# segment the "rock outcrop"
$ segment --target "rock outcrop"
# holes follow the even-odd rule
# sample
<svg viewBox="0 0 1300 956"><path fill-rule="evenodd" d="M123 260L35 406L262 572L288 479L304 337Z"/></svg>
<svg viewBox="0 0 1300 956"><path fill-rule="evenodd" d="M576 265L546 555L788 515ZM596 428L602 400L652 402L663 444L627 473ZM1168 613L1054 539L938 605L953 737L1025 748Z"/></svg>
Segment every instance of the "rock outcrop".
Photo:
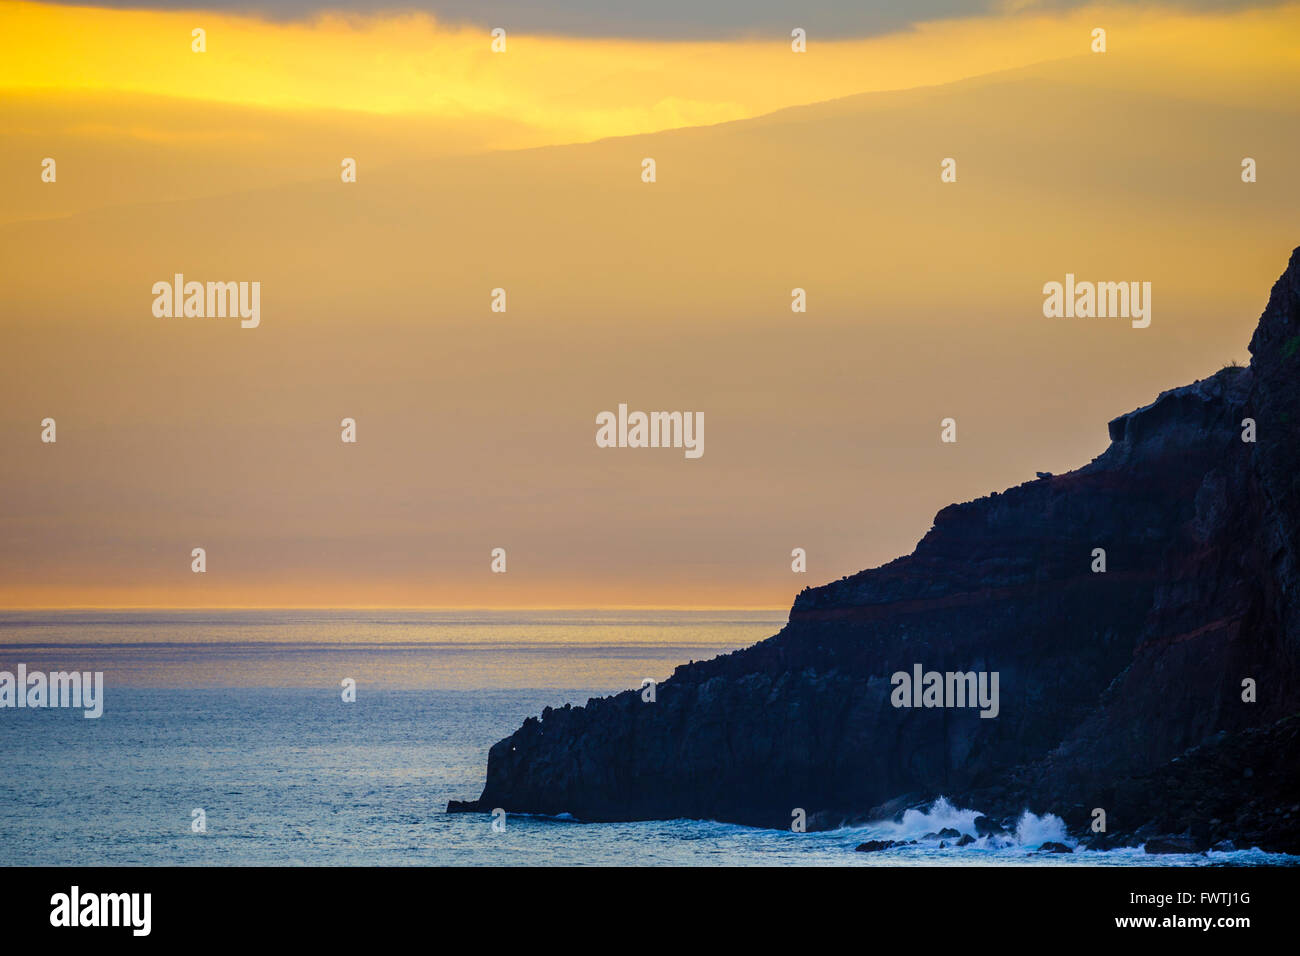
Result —
<svg viewBox="0 0 1300 956"><path fill-rule="evenodd" d="M1163 833L1205 830L1205 837L1300 850L1300 814L1272 814L1273 807L1300 801L1295 774L1277 761L1256 762L1251 776L1223 772L1234 752L1255 752L1268 741L1295 750L1300 692L1300 248L1275 286L1250 345L1252 363L1161 394L1153 403L1110 422L1110 448L1085 467L941 510L912 555L799 594L781 633L748 649L678 668L649 704L635 691L546 711L491 748L483 796L448 811L505 809L601 820L706 818L786 828L796 807L806 811L810 827L840 825L945 793L996 816L1027 808L1058 813L1080 831L1101 806L1113 831L1135 831L1159 818ZM890 675L920 664L926 671L999 673L999 710L991 720L972 707L894 707ZM1257 441L1243 441L1244 419L1254 419ZM1166 802L1175 785L1192 788L1171 805ZM1254 702L1242 699L1247 679L1256 686ZM1105 551L1105 572L1096 571L1096 548Z"/></svg>

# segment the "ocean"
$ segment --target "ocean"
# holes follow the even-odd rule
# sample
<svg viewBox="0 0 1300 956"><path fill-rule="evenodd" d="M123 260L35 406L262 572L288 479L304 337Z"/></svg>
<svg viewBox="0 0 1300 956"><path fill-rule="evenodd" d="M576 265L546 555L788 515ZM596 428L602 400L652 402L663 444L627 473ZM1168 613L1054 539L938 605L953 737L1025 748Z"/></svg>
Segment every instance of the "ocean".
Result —
<svg viewBox="0 0 1300 956"><path fill-rule="evenodd" d="M445 814L447 800L477 798L482 788L488 748L540 710L636 687L647 677L662 681L678 665L746 646L775 633L785 621L782 612L698 611L226 611L0 612L0 671L103 671L103 717L88 720L77 709L0 709L0 864L7 865L1023 865L1162 865L1298 863L1299 859L1250 850L1195 856L1150 856L1140 849L1052 854L1034 852L1046 840L1070 843L1058 818L1027 811L1013 836L956 848L921 838L950 826L967 832L979 809L954 807L946 799L898 820L817 833L760 830L716 822L679 820L604 825L510 813L498 832L487 814ZM922 840L918 845L875 853L854 853L857 844L871 839ZM341 681L356 681L356 701L343 702ZM194 833L195 811L202 811L205 831Z"/></svg>

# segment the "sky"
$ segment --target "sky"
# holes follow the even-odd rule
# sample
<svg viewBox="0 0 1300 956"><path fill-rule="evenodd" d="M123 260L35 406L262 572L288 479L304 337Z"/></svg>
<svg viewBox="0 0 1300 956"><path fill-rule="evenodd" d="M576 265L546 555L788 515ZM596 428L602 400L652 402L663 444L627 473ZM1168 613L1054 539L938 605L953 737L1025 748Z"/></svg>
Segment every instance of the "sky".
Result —
<svg viewBox="0 0 1300 956"><path fill-rule="evenodd" d="M422 12L446 24L507 27L524 33L592 37L635 37L667 40L724 38L789 31L793 16L803 28L840 38L880 35L904 30L918 23L1034 10L1055 12L1088 5L1082 0L874 0L803 0L795 5L786 0L659 0L653 4L637 0L549 0L545 4L529 0L217 0L182 2L175 0L114 0L98 5L105 8L175 10L219 10L274 20L304 20L329 12L369 15L380 13ZM1176 4L1131 0L1126 7L1172 7L1195 11L1224 11L1238 6L1231 0L1182 0Z"/></svg>
<svg viewBox="0 0 1300 956"><path fill-rule="evenodd" d="M787 607L796 592L909 552L942 506L1083 464L1106 447L1106 421L1246 355L1245 343L1297 236L1300 4L816 4L791 15L779 4L600 4L569 0L552 4L414 4L394 12L342 4L73 5L17 3L0 6L0 442L0 607ZM1153 283L1153 322L1044 318L1042 286L1065 277ZM706 452L597 447L595 415L625 403L635 409L703 412ZM153 286L180 271L192 280L260 281L261 323L153 315ZM491 52L489 28L507 27L507 51ZM807 53L791 52L794 25L808 28ZM957 419L958 442L939 442L944 417ZM358 442L340 441L342 418L356 419ZM806 289L808 312L790 311L793 288ZM340 180L342 158L357 160L357 182ZM191 572L192 548L206 548L207 571ZM1257 182L1241 181L1243 156L1257 161ZM507 573L492 573L492 549L506 549ZM957 181L941 182L942 159L956 158ZM807 573L791 571L793 548L807 551ZM41 442L44 418L57 420L57 442ZM1106 29L1107 52L1091 52L1095 28ZM191 51L193 28L206 30L206 52ZM506 312L490 311L495 288L507 292ZM56 181L41 181L44 158L56 159ZM656 160L656 182L642 181L644 158Z"/></svg>

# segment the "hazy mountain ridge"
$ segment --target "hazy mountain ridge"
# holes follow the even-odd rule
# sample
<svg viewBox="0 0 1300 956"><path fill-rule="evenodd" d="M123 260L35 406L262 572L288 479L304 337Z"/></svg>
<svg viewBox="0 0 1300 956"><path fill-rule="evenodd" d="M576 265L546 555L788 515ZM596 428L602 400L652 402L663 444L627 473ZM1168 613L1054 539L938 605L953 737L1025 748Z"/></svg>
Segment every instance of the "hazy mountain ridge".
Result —
<svg viewBox="0 0 1300 956"><path fill-rule="evenodd" d="M17 213L69 217L0 225L9 254L0 265L6 291L0 431L15 449L0 498L33 550L0 550L0 601L13 605L590 605L789 606L791 547L807 550L811 580L828 580L911 551L941 502L959 501L1093 458L1106 444L1104 421L1245 352L1263 283L1276 279L1276 250L1290 243L1300 180L1283 172L1300 147L1297 87L1271 84L1231 108L1126 83L1134 70L1121 53L1042 65L991 80L851 99L757 120L560 147L426 160L402 130L307 114L276 132L277 113L245 124L236 109L185 117L171 146L122 139L110 154L32 130L10 156ZM706 411L711 443L702 461L597 448L593 416L622 402ZM1069 271L1084 279L1152 282L1154 319L1146 330L1106 319L1044 319L1041 288ZM152 285L179 272L196 281L261 281L261 325L153 316ZM223 575L197 580L183 560L196 540L222 555ZM59 419L58 457L28 440L46 415ZM511 573L489 577L479 556L508 543ZM242 126L267 146L187 134ZM961 420L961 442L944 446L934 437L944 416ZM361 444L345 450L337 430L344 415L358 419ZM247 189L256 190L167 202L183 188ZM59 156L59 182L40 183L38 158ZM358 183L339 182L339 157L358 158ZM68 214L86 202L123 202L145 195L152 201ZM1242 155L1259 159L1259 182L1240 181ZM159 496L135 471L165 477L174 494ZM167 125L175 111L157 102L138 113ZM1203 87L1178 70L1160 81L1184 91ZM488 311L496 287L509 290L509 313ZM658 159L658 182L641 182L642 157ZM942 158L956 157L958 181L940 182ZM808 313L791 313L793 288L807 290ZM315 181L274 186L272 173ZM44 116L40 97L20 117Z"/></svg>

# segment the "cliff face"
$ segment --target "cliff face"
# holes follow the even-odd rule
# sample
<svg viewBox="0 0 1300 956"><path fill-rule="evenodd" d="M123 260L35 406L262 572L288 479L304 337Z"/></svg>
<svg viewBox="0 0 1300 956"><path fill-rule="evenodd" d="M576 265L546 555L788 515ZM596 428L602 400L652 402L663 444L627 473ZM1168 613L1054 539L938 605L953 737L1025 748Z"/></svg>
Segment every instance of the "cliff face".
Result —
<svg viewBox="0 0 1300 956"><path fill-rule="evenodd" d="M1056 811L1077 824L1086 808L1105 806L1114 829L1137 828L1162 812L1153 802L1168 768L1225 759L1234 738L1255 748L1300 705L1300 266L1300 248L1277 283L1251 343L1252 363L1161 394L1152 404L1111 421L1108 451L1079 470L943 509L912 555L799 594L783 631L754 647L677 669L649 704L636 691L544 713L492 748L482 798L448 810L504 809L604 820L697 817L784 828L801 807L813 825L830 826L939 794L968 798L984 809ZM902 708L891 705L891 674L920 665L927 671L999 672L999 714L982 719L977 708ZM1300 799L1294 784L1261 774L1205 774L1199 807L1276 791ZM1251 829L1216 820L1219 839ZM1291 837L1271 825L1265 841L1290 846ZM1257 442L1242 441L1245 418L1256 420ZM1246 677L1257 683L1257 702L1241 699ZM1096 548L1105 550L1105 573L1093 571Z"/></svg>

